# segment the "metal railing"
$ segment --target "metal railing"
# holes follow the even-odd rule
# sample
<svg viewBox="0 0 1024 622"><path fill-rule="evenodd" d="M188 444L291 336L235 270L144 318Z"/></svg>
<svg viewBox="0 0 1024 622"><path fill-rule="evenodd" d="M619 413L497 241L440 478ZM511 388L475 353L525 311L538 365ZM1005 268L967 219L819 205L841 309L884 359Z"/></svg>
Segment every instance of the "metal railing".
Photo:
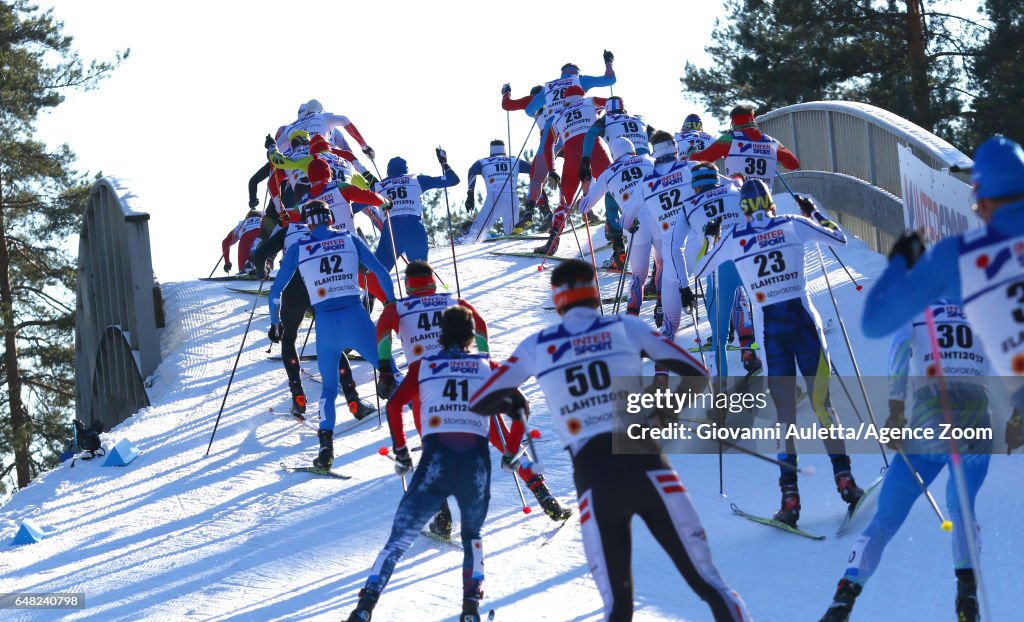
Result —
<svg viewBox="0 0 1024 622"><path fill-rule="evenodd" d="M787 175L787 180L796 191L814 194L836 213L841 224L853 227L855 234L876 250L885 253L904 228L902 183L897 145L909 147L917 158L936 170L948 169L953 166L970 166L972 160L950 144L926 130L886 110L866 104L838 101L817 101L780 108L758 117L759 128L792 150L801 161L801 170Z"/></svg>
<svg viewBox="0 0 1024 622"><path fill-rule="evenodd" d="M76 327L76 416L86 423L98 418L109 428L149 404L143 380L157 368L161 358L158 328L159 296L155 295L148 226L149 214L136 209L137 197L116 177L104 177L92 185L84 212L79 244L79 255Z"/></svg>

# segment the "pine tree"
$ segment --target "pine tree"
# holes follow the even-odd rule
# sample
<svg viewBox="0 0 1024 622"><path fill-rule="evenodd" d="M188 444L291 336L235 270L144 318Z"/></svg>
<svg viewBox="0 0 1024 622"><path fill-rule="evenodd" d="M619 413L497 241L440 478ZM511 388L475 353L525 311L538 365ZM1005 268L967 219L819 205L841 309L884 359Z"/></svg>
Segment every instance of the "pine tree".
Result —
<svg viewBox="0 0 1024 622"><path fill-rule="evenodd" d="M973 101L967 141L973 148L995 133L1001 133L1019 142L1024 140L1024 119L1018 114L1024 102L1024 5L1018 0L986 0L983 10L991 25L985 39L970 63L972 91L978 94Z"/></svg>
<svg viewBox="0 0 1024 622"><path fill-rule="evenodd" d="M53 149L33 139L34 125L41 112L58 106L69 89L90 90L129 53L119 54L113 62L83 64L72 48L72 39L62 34L63 24L24 0L0 1L0 332L3 342L3 357L0 363L0 404L10 414L0 427L0 496L7 496L6 478L13 470L18 488L26 486L33 477L56 461L61 440L69 433L69 416L74 410L74 300L76 263L66 248L69 237L77 233L88 188L86 176L73 169L74 155L66 144Z"/></svg>
<svg viewBox="0 0 1024 622"><path fill-rule="evenodd" d="M717 21L712 44L705 49L718 64L704 70L687 62L682 82L684 89L697 95L721 118L739 100L756 104L760 113L795 103L825 99L841 99L866 102L898 114L949 139L956 140L962 119L960 93L965 79L964 60L973 54L970 44L979 27L971 21L927 9L923 0L886 1L806 0L727 0L728 19Z"/></svg>

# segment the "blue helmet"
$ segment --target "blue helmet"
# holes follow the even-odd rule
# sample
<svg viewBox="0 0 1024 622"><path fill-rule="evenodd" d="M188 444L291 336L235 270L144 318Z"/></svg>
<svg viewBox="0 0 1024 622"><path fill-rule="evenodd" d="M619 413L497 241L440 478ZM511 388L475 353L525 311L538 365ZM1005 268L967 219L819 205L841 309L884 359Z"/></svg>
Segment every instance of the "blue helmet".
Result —
<svg viewBox="0 0 1024 622"><path fill-rule="evenodd" d="M703 126L701 118L695 114L690 114L685 119L682 127L682 131L703 131Z"/></svg>
<svg viewBox="0 0 1024 622"><path fill-rule="evenodd" d="M712 164L696 167L692 170L691 185L695 192L701 192L710 187L718 185L719 179L717 168Z"/></svg>
<svg viewBox="0 0 1024 622"><path fill-rule="evenodd" d="M977 149L971 179L977 199L1007 197L1024 194L1024 151L1019 144L1000 134L988 139Z"/></svg>
<svg viewBox="0 0 1024 622"><path fill-rule="evenodd" d="M387 167L387 177L394 177L408 174L408 169L407 162L402 158L397 156L389 160Z"/></svg>
<svg viewBox="0 0 1024 622"><path fill-rule="evenodd" d="M771 192L765 182L759 179L753 179L745 182L740 190L740 205L746 215L750 216L759 211L766 210L774 205L774 203Z"/></svg>

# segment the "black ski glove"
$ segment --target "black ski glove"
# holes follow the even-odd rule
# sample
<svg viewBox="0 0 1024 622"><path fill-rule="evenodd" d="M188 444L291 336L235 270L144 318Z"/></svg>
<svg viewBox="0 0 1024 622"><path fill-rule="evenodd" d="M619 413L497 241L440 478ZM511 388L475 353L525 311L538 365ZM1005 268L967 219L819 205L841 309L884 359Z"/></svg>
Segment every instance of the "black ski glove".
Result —
<svg viewBox="0 0 1024 622"><path fill-rule="evenodd" d="M361 149L362 153L367 156L371 160L375 160L375 151L368 145L364 145Z"/></svg>
<svg viewBox="0 0 1024 622"><path fill-rule="evenodd" d="M413 470L413 463L409 451L407 447L403 447L398 449L394 449L394 454L395 472L397 475L404 476Z"/></svg>
<svg viewBox="0 0 1024 622"><path fill-rule="evenodd" d="M371 172L367 171L360 174L366 182L369 188L372 189L375 184L379 181Z"/></svg>
<svg viewBox="0 0 1024 622"><path fill-rule="evenodd" d="M448 166L447 155L445 150L438 146L435 151L438 161L443 168Z"/></svg>
<svg viewBox="0 0 1024 622"><path fill-rule="evenodd" d="M578 172L578 177L580 182L584 182L589 180L592 178L591 159L589 156L583 156L580 161Z"/></svg>
<svg viewBox="0 0 1024 622"><path fill-rule="evenodd" d="M230 272L232 268L232 264L229 262L225 262L223 266L223 271L226 273L230 273Z"/></svg>
<svg viewBox="0 0 1024 622"><path fill-rule="evenodd" d="M688 286L680 288L681 304L683 309L687 314L691 313L695 302L695 296L692 290L693 289Z"/></svg>
<svg viewBox="0 0 1024 622"><path fill-rule="evenodd" d="M911 269L916 262L925 252L925 244L920 231L909 231L901 235L894 244L889 254L890 261L896 256L903 257L907 265L907 270Z"/></svg>
<svg viewBox="0 0 1024 622"><path fill-rule="evenodd" d="M604 50L603 53L603 58L605 63L613 63L614 61L614 56L612 52L608 50Z"/></svg>
<svg viewBox="0 0 1024 622"><path fill-rule="evenodd" d="M1012 415L1008 421L1005 432L1005 438L1007 446L1007 454L1024 445L1024 426L1022 426L1022 420L1020 411L1015 408Z"/></svg>
<svg viewBox="0 0 1024 622"><path fill-rule="evenodd" d="M259 202L258 198L252 197L251 196L247 205L251 208L255 208L259 206Z"/></svg>
<svg viewBox="0 0 1024 622"><path fill-rule="evenodd" d="M475 207L475 194L471 189L467 193L466 204L465 202L467 212L472 212Z"/></svg>
<svg viewBox="0 0 1024 622"><path fill-rule="evenodd" d="M806 217L810 218L817 208L811 198L800 195L795 195L795 200L803 215Z"/></svg>
<svg viewBox="0 0 1024 622"><path fill-rule="evenodd" d="M883 426L885 428L901 428L906 426L907 422L905 418L905 400L889 399L889 415ZM891 438L886 445L894 450L900 450L902 446L902 439Z"/></svg>
<svg viewBox="0 0 1024 622"><path fill-rule="evenodd" d="M280 324L272 324L268 332L268 336L269 340L273 343L280 343L282 336L282 330Z"/></svg>
<svg viewBox="0 0 1024 622"><path fill-rule="evenodd" d="M503 96L506 95L510 95L511 91L511 89L510 84L506 83L502 85L501 89L501 93Z"/></svg>
<svg viewBox="0 0 1024 622"><path fill-rule="evenodd" d="M706 223L704 230L704 234L709 237L716 238L720 235L722 219L720 218L716 218Z"/></svg>
<svg viewBox="0 0 1024 622"><path fill-rule="evenodd" d="M382 399L390 399L396 388L396 382L393 373L389 371L381 371L379 379L377 383L377 394ZM381 366L384 367L383 360Z"/></svg>
<svg viewBox="0 0 1024 622"><path fill-rule="evenodd" d="M265 138L265 142L264 147L269 150L276 146L276 142L270 134L267 134Z"/></svg>

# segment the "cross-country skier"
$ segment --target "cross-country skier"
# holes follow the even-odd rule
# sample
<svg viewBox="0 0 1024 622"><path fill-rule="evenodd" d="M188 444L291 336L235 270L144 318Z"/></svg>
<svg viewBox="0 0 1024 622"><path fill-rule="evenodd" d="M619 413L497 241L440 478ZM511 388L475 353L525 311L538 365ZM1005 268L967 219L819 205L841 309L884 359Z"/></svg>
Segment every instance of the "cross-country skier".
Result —
<svg viewBox="0 0 1024 622"><path fill-rule="evenodd" d="M655 159L654 170L644 178L642 185L643 199L654 219L655 226L660 230L663 258L661 296L655 310L655 323L661 328L662 334L671 339L675 336L681 320L682 303L680 295L680 280L669 257L671 252L667 245L671 240L672 228L684 205L684 199L693 193L690 175L691 164L684 159L680 159L672 135L664 131L656 131L652 137L652 152ZM659 373L659 381L668 380Z"/></svg>
<svg viewBox="0 0 1024 622"><path fill-rule="evenodd" d="M584 88L572 84L564 90L562 111L554 117L551 124L552 132L562 143L563 164L561 174L561 197L559 205L554 214L548 240L533 252L552 255L558 247L558 240L564 226L570 204L574 199L581 182L579 177L583 143L587 131L597 119L607 99L598 97L584 97ZM591 160L592 174L600 175L611 162L604 141L598 141L592 153ZM589 186L589 181L583 182L584 190Z"/></svg>
<svg viewBox="0 0 1024 622"><path fill-rule="evenodd" d="M613 162L594 182L580 203L581 212L585 214L603 197L610 195L618 205L622 205L622 226L631 232L630 270L631 276L626 313L639 316L643 295L642 289L647 273L648 260L653 247L659 267L661 263L661 236L643 200L641 181L654 171L654 160L648 156L638 154L630 140L623 135L611 140L609 145Z"/></svg>
<svg viewBox="0 0 1024 622"><path fill-rule="evenodd" d="M673 273L678 280L681 305L688 312L692 311L696 298L690 282L697 260L706 253L720 231L726 231L747 221L739 203L740 191L730 180L720 177L717 169L712 163L700 163L691 167L691 182L692 194L684 200L685 205L676 216L667 247ZM714 366L709 370L723 382L729 374L726 352L731 314L737 290L742 290L739 274L731 261L719 266L715 273L709 275L705 292L705 306L711 323Z"/></svg>
<svg viewBox="0 0 1024 622"><path fill-rule="evenodd" d="M933 440L894 441L903 453L903 459L894 459L882 484L875 516L856 542L848 558L848 566L822 622L846 622L856 599L877 567L887 543L897 532L922 491L914 472L920 475L927 487L950 461L948 441L942 440L943 406L935 373L932 344L924 315L920 315L893 335L889 357L890 395L889 403L890 415L884 427L933 431ZM937 340L947 399L957 427L974 429L991 426L986 382L987 364L980 343L960 306L939 301L930 306L937 332ZM960 504L967 503L972 517L976 516L974 509L975 499L987 473L992 444L990 439L959 444L968 499L960 498L955 476L951 472L946 488L946 503L955 531L952 541L954 568L957 581L956 613L958 622L977 622L979 618L975 576L972 565L967 528L979 533L976 521L967 526ZM913 399L910 421L904 416L908 385Z"/></svg>
<svg viewBox="0 0 1024 622"><path fill-rule="evenodd" d="M474 319L476 348L480 353L488 353L487 328L484 318L469 303L450 294L437 292L433 270L427 262L414 260L406 267L406 296L384 310L377 322L378 353L382 370L378 384L378 396L388 400L397 385L393 374L389 369L392 356L391 332L399 334L408 364L439 352L441 348L438 338L442 314L448 307L461 306L470 310ZM534 473L528 466L521 466L517 472L537 499L539 505L552 520L565 520L571 513L551 493L542 474ZM446 505L431 524L431 530L440 535L447 535L451 528L451 517ZM421 409L417 398L412 400L412 409L417 430L421 428ZM500 441L495 437L491 439L500 450Z"/></svg>
<svg viewBox="0 0 1024 622"><path fill-rule="evenodd" d="M530 164L521 159L513 160L507 155L504 142L496 139L490 142L490 156L476 161L470 168L467 175L468 183L466 202L466 209L471 213L475 206L475 185L477 176L482 176L485 180L487 197L467 235L462 238L463 243L476 243L490 231L500 217L505 235L510 235L518 225L519 213L519 200L516 186L518 175L530 173Z"/></svg>
<svg viewBox="0 0 1024 622"><path fill-rule="evenodd" d="M1024 152L1018 144L1004 136L996 136L985 141L977 150L972 175L977 213L985 225L942 240L926 251L921 236L915 232L902 236L892 248L889 265L869 292L862 321L865 336L880 337L895 331L937 298L963 306L968 319L981 340L996 375L1003 378L1016 408L1006 427L1006 443L1012 450L1024 444L1020 412L1024 407L1024 383L1019 379L1024 373L1024 264L1021 260L1024 243Z"/></svg>
<svg viewBox="0 0 1024 622"><path fill-rule="evenodd" d="M746 180L763 180L770 189L780 164L787 169L794 170L800 167L799 161L794 154L774 138L763 133L757 127L754 107L749 105L737 105L730 113L732 129L728 132L723 132L719 138L704 150L692 153L688 157L692 160L712 162L724 157L726 175L730 177L739 174Z"/></svg>
<svg viewBox="0 0 1024 622"><path fill-rule="evenodd" d="M469 397L483 386L493 366L486 353L472 354L468 350L475 337L474 315L468 308L456 305L445 310L440 321L440 351L412 362L405 378L388 404L388 418L393 444L396 472L402 476L414 470L406 439L402 419L403 406L415 400L419 402L425 419L422 429L422 457L396 510L390 537L374 563L369 578L360 593L357 607L348 618L349 622L368 622L376 605L398 562L443 500L454 495L460 510L463 551L463 602L460 622L479 622L479 602L483 595L484 566L481 529L487 514L490 497L491 464L488 447L489 421L468 411ZM514 461L524 427L519 423L506 440L510 453L503 457L503 463ZM511 413L527 403L518 391L506 399L502 409Z"/></svg>
<svg viewBox="0 0 1024 622"><path fill-rule="evenodd" d="M579 178L582 183L592 178L591 156L597 138L602 137L608 145L617 138L623 137L629 140L638 155L648 155L650 151L649 139L655 130L648 124L642 115L631 115L627 113L622 97L612 96L605 101L605 115L598 118L585 135L579 170ZM625 257L625 249L620 207L614 195L610 193L605 197L606 215L606 235L612 246L612 254L610 259L602 265L616 271L624 269Z"/></svg>
<svg viewBox="0 0 1024 622"><path fill-rule="evenodd" d="M796 375L803 375L814 412L823 427L830 427L839 420L831 405L828 390L831 368L822 323L806 289L804 245L817 243L833 246L846 245L846 237L833 222L825 218L810 199L797 195L796 200L804 216L777 215L771 192L760 179L746 181L740 190L741 205L748 222L724 232L718 243L700 261L693 271L697 279L727 261L732 261L754 302L754 323L764 355L770 393L776 408L779 423L785 428L796 422ZM801 509L796 470L797 460L795 441L787 439L784 452L777 457L791 468L780 467L781 509L773 516L777 520L795 526ZM823 441L832 463L837 490L845 502L853 507L863 494L851 472L850 460L842 440L831 439Z"/></svg>
<svg viewBox="0 0 1024 622"><path fill-rule="evenodd" d="M680 131L674 135L678 150L680 154L688 154L692 151L702 152L716 140L712 135L704 131L701 118L695 114L690 114L685 118Z"/></svg>
<svg viewBox="0 0 1024 622"><path fill-rule="evenodd" d="M228 234L222 242L223 271L230 274L232 267L229 254L231 246L236 243L238 244L237 253L237 265L242 273L246 270L246 266L251 251L258 242L261 229L262 217L256 210L250 209L243 220L238 223Z"/></svg>
<svg viewBox="0 0 1024 622"><path fill-rule="evenodd" d="M531 161L530 180L527 199L524 204L523 223L532 222L535 215L535 208L540 208L541 216L547 224L550 224L551 213L546 195L543 191L543 184L551 172L545 160L544 151L545 140L547 136L542 127L537 127L541 131L539 135L539 142L533 160ZM542 91L544 87L537 85L532 88L529 95L516 99L511 98L511 87L507 83L502 86L502 109L507 111L524 110L534 96ZM534 125L543 125L547 120L546 110L542 106L529 116L537 121Z"/></svg>
<svg viewBox="0 0 1024 622"><path fill-rule="evenodd" d="M631 620L633 609L630 524L633 516L639 514L691 587L708 604L716 622L734 622L751 619L741 598L722 578L711 559L706 534L678 476L656 445L645 452L613 453L613 434L619 433L623 408L616 408L616 395L628 388L612 383L612 376L640 378L644 354L698 386L706 384L706 370L687 353L649 328L642 320L626 315L602 316L598 313L601 297L593 267L582 261L566 260L552 271L553 300L562 321L526 339L471 399L471 409L486 416L501 410L510 395L531 376L535 376L546 398L561 441L571 454L578 497L584 545L592 574L604 601L605 619L614 622Z"/></svg>
<svg viewBox="0 0 1024 622"><path fill-rule="evenodd" d="M280 334L279 302L282 291L296 273L301 276L316 313L317 361L323 384L320 404L319 454L312 465L319 469L330 469L333 462L333 433L336 419L335 402L339 385L337 371L345 348L353 348L376 368L379 363L374 341L375 328L361 302L358 275L362 267L374 273L380 283L389 304L393 304L394 294L388 272L357 237L348 232L335 230L330 227L333 218L330 209L321 201L313 200L303 206L303 220L310 228L309 233L296 241L286 252L270 292L269 305L272 331Z"/></svg>
<svg viewBox="0 0 1024 622"><path fill-rule="evenodd" d="M293 133L298 130L304 131L310 136L317 134L327 138L332 136L332 130L336 128L344 128L349 135L356 140L362 151L372 161L375 157L375 151L369 147L354 124L346 116L324 112L322 104L317 99L312 99L306 102L304 109L300 104L297 120L290 124L279 129L276 135L278 145L283 151L288 145L288 141ZM339 147L348 150L348 146L341 134L335 134L333 140L338 141L340 136L341 143L334 143Z"/></svg>
<svg viewBox="0 0 1024 622"><path fill-rule="evenodd" d="M428 253L428 239L422 220L423 205L421 201L421 194L429 190L451 187L459 183L459 177L448 164L446 152L440 148L436 148L436 155L444 173L444 177L433 177L420 174L410 176L406 161L400 157L395 157L388 161L386 178L374 184L373 189L390 200L390 217L386 220L376 252L377 260L390 272L396 261L396 255L405 254L408 260L426 260Z"/></svg>

